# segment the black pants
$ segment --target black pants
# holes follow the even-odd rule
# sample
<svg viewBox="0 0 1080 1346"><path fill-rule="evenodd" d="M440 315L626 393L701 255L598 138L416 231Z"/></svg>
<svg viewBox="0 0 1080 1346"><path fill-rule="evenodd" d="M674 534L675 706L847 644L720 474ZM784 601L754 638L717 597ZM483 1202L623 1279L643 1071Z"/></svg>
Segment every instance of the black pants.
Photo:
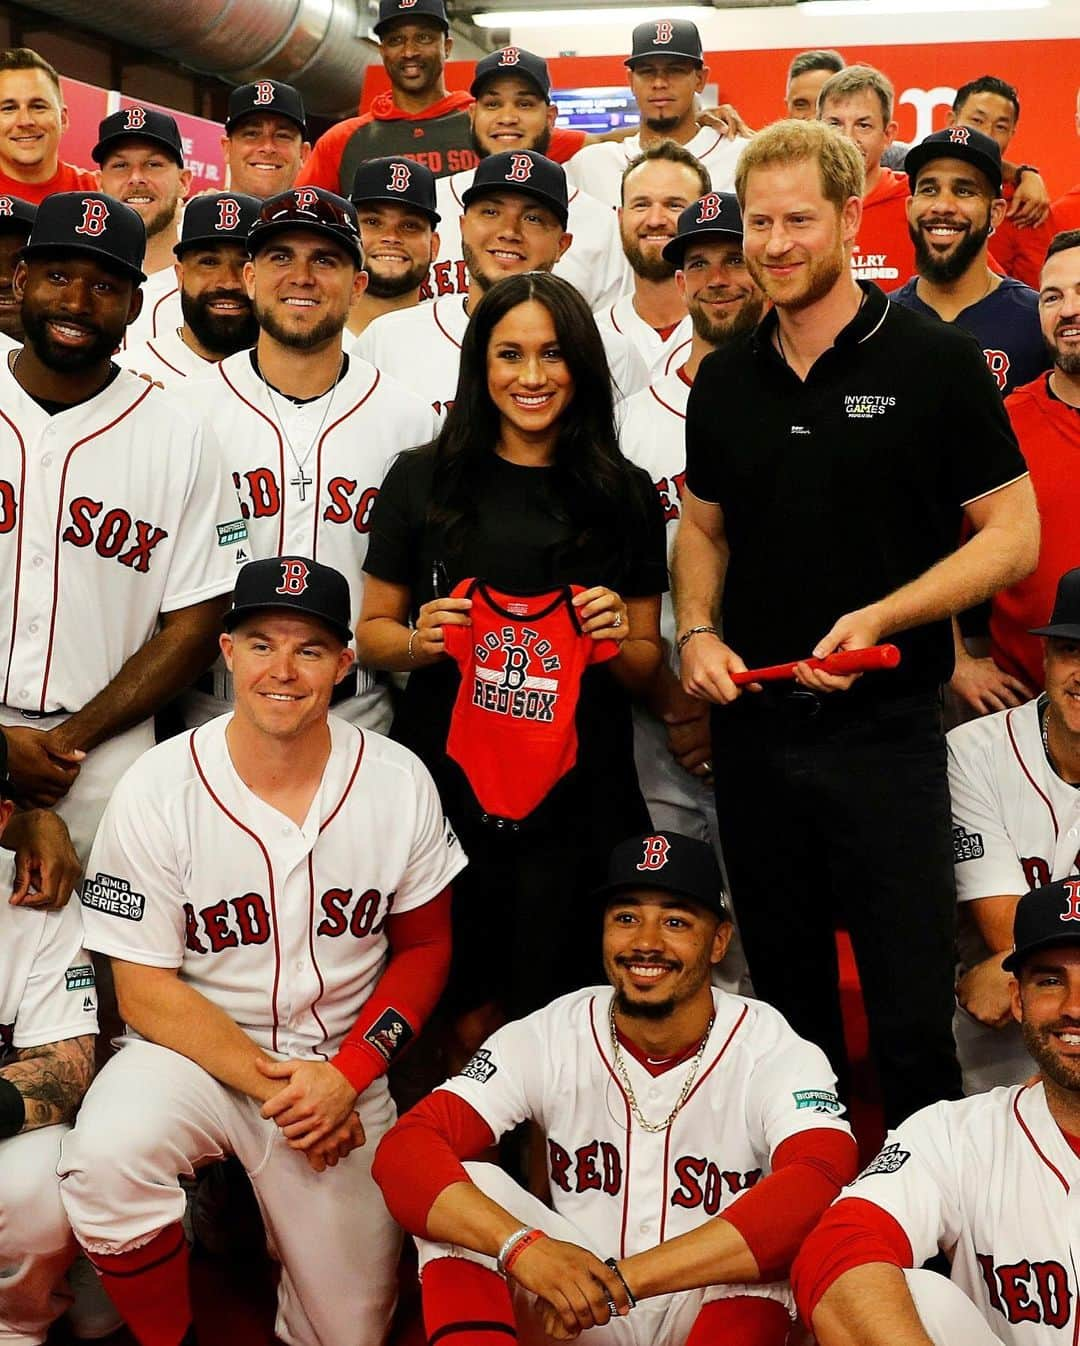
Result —
<svg viewBox="0 0 1080 1346"><path fill-rule="evenodd" d="M937 695L917 694L877 704L845 700L844 692L825 697L766 692L714 710L713 731L718 819L725 859L755 993L783 1013L797 1033L825 1049L845 1092L848 1074L840 1008L834 924L844 923L852 938L868 1017L871 1049L881 1078L886 1125L895 1125L923 1105L960 1095L960 1077L952 1035L955 899L945 747Z"/></svg>

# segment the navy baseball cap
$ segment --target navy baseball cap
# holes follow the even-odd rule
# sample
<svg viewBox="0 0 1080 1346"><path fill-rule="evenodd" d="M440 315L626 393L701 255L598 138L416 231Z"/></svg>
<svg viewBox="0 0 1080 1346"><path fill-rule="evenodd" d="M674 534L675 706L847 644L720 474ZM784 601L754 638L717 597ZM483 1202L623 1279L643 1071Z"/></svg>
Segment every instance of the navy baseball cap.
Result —
<svg viewBox="0 0 1080 1346"><path fill-rule="evenodd" d="M98 141L91 152L93 158L100 166L116 144L131 139L150 141L166 149L182 168L184 164L184 149L178 126L174 118L168 114L143 105L135 105L115 112L103 119L99 126Z"/></svg>
<svg viewBox="0 0 1080 1346"><path fill-rule="evenodd" d="M1030 629L1029 634L1069 640L1080 640L1080 568L1073 568L1062 575L1058 582L1053 610L1048 624L1042 627Z"/></svg>
<svg viewBox="0 0 1080 1346"><path fill-rule="evenodd" d="M1000 147L994 139L970 127L951 126L932 133L910 149L904 158L904 169L909 179L910 188L914 191L919 172L925 164L936 159L950 158L964 161L981 170L992 184L996 195L1000 195L1002 187L1002 164Z"/></svg>
<svg viewBox="0 0 1080 1346"><path fill-rule="evenodd" d="M21 251L21 256L28 257L47 252L86 254L106 263L141 284L147 279L142 269L146 243L145 227L141 216L130 206L102 193L84 192L64 192L48 195L40 204L27 242Z"/></svg>
<svg viewBox="0 0 1080 1346"><path fill-rule="evenodd" d="M307 129L303 101L299 91L289 84L269 79L262 79L234 88L229 94L225 127L226 133L230 132L240 120L249 115L274 114L290 120L305 134Z"/></svg>
<svg viewBox="0 0 1080 1346"><path fill-rule="evenodd" d="M472 83L469 91L474 98L478 97L483 85L488 79L507 74L518 75L532 83L544 99L550 103L551 82L546 60L514 45L490 53L477 63Z"/></svg>
<svg viewBox="0 0 1080 1346"><path fill-rule="evenodd" d="M532 150L500 152L482 159L477 167L472 185L462 195L462 203L466 209L474 200L498 191L512 190L534 197L554 211L565 229L568 218L568 195L565 171L562 166Z"/></svg>
<svg viewBox="0 0 1080 1346"><path fill-rule="evenodd" d="M410 205L428 216L433 226L438 224L441 218L436 209L435 176L427 166L405 158L390 156L368 160L357 168L349 200L358 207L366 202L381 201Z"/></svg>
<svg viewBox="0 0 1080 1346"><path fill-rule="evenodd" d="M19 233L29 235L37 214L37 206L14 196L0 194L0 231L7 233Z"/></svg>
<svg viewBox="0 0 1080 1346"><path fill-rule="evenodd" d="M449 24L443 0L380 0L378 19L372 30L378 35L386 25L397 19L413 20L419 17L426 17L436 20L447 33L449 29Z"/></svg>
<svg viewBox="0 0 1080 1346"><path fill-rule="evenodd" d="M334 238L348 250L358 265L361 261L361 249L356 212L351 202L325 189L308 186L290 189L262 202L257 217L248 234L248 251L253 258L269 239L284 230L302 228Z"/></svg>
<svg viewBox="0 0 1080 1346"><path fill-rule="evenodd" d="M1080 877L1056 881L1029 891L1018 902L1014 918L1014 948L1001 963L1006 971L1017 973L1026 957L1040 949L1063 943L1080 943Z"/></svg>
<svg viewBox="0 0 1080 1346"><path fill-rule="evenodd" d="M594 891L593 897L606 899L624 891L642 888L668 892L686 899L712 912L724 920L730 920L724 894L722 877L714 851L707 843L668 830L631 837L616 846L609 859L606 883Z"/></svg>
<svg viewBox="0 0 1080 1346"><path fill-rule="evenodd" d="M657 56L667 56L691 60L699 65L703 65L703 51L699 31L693 22L686 20L657 19L638 24L633 30L631 55L624 61L625 66L632 67L636 61Z"/></svg>
<svg viewBox="0 0 1080 1346"><path fill-rule="evenodd" d="M323 622L347 644L352 638L350 595L348 582L342 572L307 557L283 556L252 561L243 566L238 573L231 606L223 618L224 629L230 632L251 613L271 609L278 609L315 618Z"/></svg>
<svg viewBox="0 0 1080 1346"><path fill-rule="evenodd" d="M686 248L692 239L699 236L705 237L720 236L742 240L743 232L742 218L737 198L733 193L719 192L710 192L688 206L681 212L677 222L677 235L663 247L662 253L663 259L677 267L681 267Z"/></svg>
<svg viewBox="0 0 1080 1346"><path fill-rule="evenodd" d="M222 192L196 196L185 206L180 239L173 249L175 255L180 258L185 250L197 245L226 242L246 244L249 232L257 218L263 202L252 196L240 193Z"/></svg>

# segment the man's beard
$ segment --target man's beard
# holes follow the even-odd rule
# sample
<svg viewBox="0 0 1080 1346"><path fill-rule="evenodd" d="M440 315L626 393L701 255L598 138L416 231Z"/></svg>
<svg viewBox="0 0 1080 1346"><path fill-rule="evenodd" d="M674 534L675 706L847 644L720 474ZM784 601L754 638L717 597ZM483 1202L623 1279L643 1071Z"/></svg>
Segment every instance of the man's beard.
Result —
<svg viewBox="0 0 1080 1346"><path fill-rule="evenodd" d="M747 258L747 268L760 289L777 307L793 311L800 311L818 302L830 292L850 264L842 246L838 245L833 253L809 259L804 291L790 296L773 285L774 292L770 291L771 282L767 271L763 265L755 259Z"/></svg>
<svg viewBox="0 0 1080 1346"><path fill-rule="evenodd" d="M658 282L673 279L676 267L665 260L659 252L644 252L636 238L623 235L622 244L625 257L635 275L644 280Z"/></svg>
<svg viewBox="0 0 1080 1346"><path fill-rule="evenodd" d="M688 301L688 311L696 335L714 347L719 347L753 330L761 319L765 304L764 295L754 294L748 298L728 322L719 322L712 319L699 300Z"/></svg>
<svg viewBox="0 0 1080 1346"><path fill-rule="evenodd" d="M521 150L530 149L539 155L548 156L552 135L552 130L550 126L545 125L544 131L531 146L527 144L520 146ZM482 159L488 157L492 154L505 151L490 151L484 148L475 133L475 129L471 129L470 134L471 146L478 157Z"/></svg>
<svg viewBox="0 0 1080 1346"><path fill-rule="evenodd" d="M917 269L920 275L932 283L945 284L953 282L963 276L980 251L989 236L990 227L989 221L980 229L970 226L967 234L961 238L952 252L942 258L931 252L922 228L909 226L909 232L914 245Z"/></svg>
<svg viewBox="0 0 1080 1346"><path fill-rule="evenodd" d="M164 232L175 223L179 202L179 196L174 196L171 200L162 204L157 212L148 220L144 220L147 242Z"/></svg>
<svg viewBox="0 0 1080 1346"><path fill-rule="evenodd" d="M462 239L462 255L471 281L475 282L482 293L486 293L498 280L512 274L521 274L517 272L505 272L496 277L485 276L480 269L478 256L475 250ZM547 264L540 264L530 267L523 265L522 270L529 270L549 272L553 269L554 260Z"/></svg>
<svg viewBox="0 0 1080 1346"><path fill-rule="evenodd" d="M632 1001L621 991L615 991L615 1007L617 1012L625 1017L656 1021L666 1019L674 1012L677 1002L673 999L649 1003Z"/></svg>
<svg viewBox="0 0 1080 1346"><path fill-rule="evenodd" d="M207 350L223 358L254 345L258 337L259 327L252 305L244 294L234 291L220 290L194 296L181 288L181 307L184 320L200 344ZM245 312L228 317L211 313L208 305L219 300L238 301L246 305Z"/></svg>
<svg viewBox="0 0 1080 1346"><path fill-rule="evenodd" d="M682 119L679 115L658 117L644 118L644 124L650 131L661 134L677 129Z"/></svg>
<svg viewBox="0 0 1080 1346"><path fill-rule="evenodd" d="M272 338L284 346L299 351L309 350L319 346L341 333L344 327L346 315L338 315L329 314L310 330L298 332L281 324L270 307L260 307L256 301L255 310L258 326Z"/></svg>
<svg viewBox="0 0 1080 1346"><path fill-rule="evenodd" d="M1021 1030L1026 1048L1039 1067L1042 1074L1062 1089L1074 1093L1080 1093L1080 1060L1075 1060L1071 1065L1064 1062L1050 1049L1046 1040L1051 1030L1065 1031L1074 1025L1062 1021L1048 1027L1036 1027L1022 1019ZM1080 1024L1075 1030L1080 1033Z"/></svg>
<svg viewBox="0 0 1080 1346"><path fill-rule="evenodd" d="M95 339L89 347L70 348L57 345L49 334L48 321L64 322L72 321L61 314L48 316L24 301L22 315L26 343L31 346L41 363L56 373L77 373L108 360L123 338L123 325L114 333L81 319L77 325L90 331Z"/></svg>
<svg viewBox="0 0 1080 1346"><path fill-rule="evenodd" d="M1062 352L1058 347L1053 337L1044 337L1044 344L1050 359L1055 367L1066 376L1074 377L1080 374L1080 351L1068 352ZM1058 324L1062 325L1078 325L1076 324Z"/></svg>
<svg viewBox="0 0 1080 1346"><path fill-rule="evenodd" d="M366 264L368 283L365 293L369 296L379 299L395 299L418 289L428 274L430 262L421 262L411 266L405 273L394 276L380 276L374 269L369 259Z"/></svg>

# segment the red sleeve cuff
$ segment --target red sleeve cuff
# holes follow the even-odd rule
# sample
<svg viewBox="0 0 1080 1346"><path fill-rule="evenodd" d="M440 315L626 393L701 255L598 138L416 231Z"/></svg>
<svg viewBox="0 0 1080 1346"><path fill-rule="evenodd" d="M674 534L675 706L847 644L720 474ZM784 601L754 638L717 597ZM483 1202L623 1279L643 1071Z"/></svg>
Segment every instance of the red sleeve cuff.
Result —
<svg viewBox="0 0 1080 1346"><path fill-rule="evenodd" d="M859 1198L847 1197L830 1208L806 1240L792 1267L791 1282L799 1311L805 1323L809 1324L820 1299L841 1275L858 1266L874 1263L887 1263L901 1268L912 1267L914 1259L909 1239L895 1218L876 1204Z"/></svg>

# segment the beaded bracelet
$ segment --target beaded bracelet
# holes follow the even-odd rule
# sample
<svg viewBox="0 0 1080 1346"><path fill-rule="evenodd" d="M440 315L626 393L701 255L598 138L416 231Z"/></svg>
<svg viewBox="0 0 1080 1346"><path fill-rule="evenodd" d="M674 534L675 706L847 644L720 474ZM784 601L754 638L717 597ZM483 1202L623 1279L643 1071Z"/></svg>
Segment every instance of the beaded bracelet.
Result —
<svg viewBox="0 0 1080 1346"><path fill-rule="evenodd" d="M720 633L716 627L711 625L699 625L690 628L679 636L676 643L676 652L681 653L686 644L694 635L704 633L712 634L720 638Z"/></svg>
<svg viewBox="0 0 1080 1346"><path fill-rule="evenodd" d="M515 1262L524 1251L534 1243L547 1236L543 1230L532 1228L524 1231L514 1242L509 1250L502 1259L501 1265L504 1275L509 1275Z"/></svg>

